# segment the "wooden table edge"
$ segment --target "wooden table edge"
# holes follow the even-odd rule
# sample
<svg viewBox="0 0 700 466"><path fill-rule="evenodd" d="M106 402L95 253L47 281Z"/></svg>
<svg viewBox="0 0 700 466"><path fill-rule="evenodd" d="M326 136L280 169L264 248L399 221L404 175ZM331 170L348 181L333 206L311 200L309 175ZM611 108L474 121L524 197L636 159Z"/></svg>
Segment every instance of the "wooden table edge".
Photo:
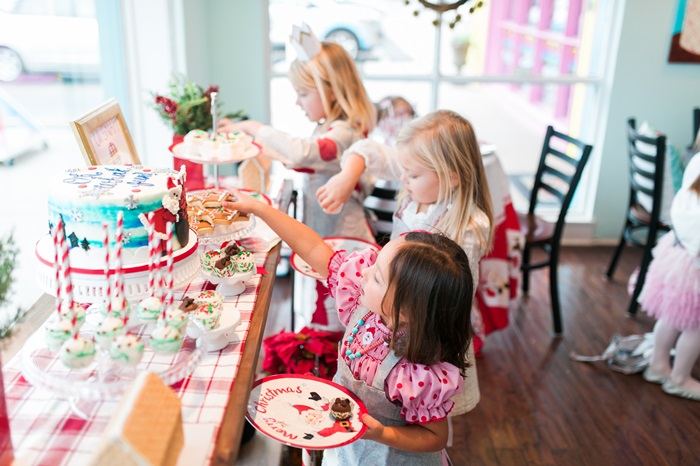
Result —
<svg viewBox="0 0 700 466"><path fill-rule="evenodd" d="M241 356L241 362L230 394L216 441L211 461L211 465L233 465L237 461L247 407L248 399L255 377L260 349L272 295L272 289L275 280L277 263L280 256L281 242L270 251L264 266L266 273L262 278L249 329Z"/></svg>

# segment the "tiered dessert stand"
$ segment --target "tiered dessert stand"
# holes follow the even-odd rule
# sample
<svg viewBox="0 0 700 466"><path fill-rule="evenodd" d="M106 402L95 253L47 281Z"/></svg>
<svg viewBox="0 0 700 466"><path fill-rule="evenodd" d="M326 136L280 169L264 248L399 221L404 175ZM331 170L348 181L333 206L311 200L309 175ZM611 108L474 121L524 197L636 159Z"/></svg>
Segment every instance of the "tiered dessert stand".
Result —
<svg viewBox="0 0 700 466"><path fill-rule="evenodd" d="M22 373L31 384L46 389L59 396L69 400L74 411L77 415L87 418L92 405L96 401L118 397L135 378L138 372L146 370L156 372L168 386L190 375L200 362L207 350L204 333L183 337L183 347L175 354L154 353L149 346L150 332L155 325L140 322L132 316L127 324L128 332L137 336L145 346L143 357L138 365L130 367L119 366L113 362L105 350L99 350L95 360L84 368L72 369L62 364L57 355L48 349L44 340L44 332L40 330L31 337L22 351ZM105 301L107 285L103 268L95 269L76 267L71 272L75 303L97 303ZM173 254L173 276L174 288L185 285L201 268L197 251L199 243L196 234L190 230L190 239L187 245ZM148 262L132 264L123 267L124 291L128 301L135 304L149 295L148 283L149 277ZM57 288L53 266L53 245L51 236L47 235L38 242L36 248L39 282L42 290L55 296ZM80 330L81 336L89 339L93 336L101 320L97 304L88 308L85 322Z"/></svg>

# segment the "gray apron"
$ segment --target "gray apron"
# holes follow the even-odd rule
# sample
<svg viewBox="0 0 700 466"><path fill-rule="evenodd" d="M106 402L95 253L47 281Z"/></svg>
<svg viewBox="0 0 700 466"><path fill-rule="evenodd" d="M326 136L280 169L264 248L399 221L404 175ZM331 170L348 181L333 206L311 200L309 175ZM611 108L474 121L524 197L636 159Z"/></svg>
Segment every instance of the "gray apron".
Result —
<svg viewBox="0 0 700 466"><path fill-rule="evenodd" d="M338 370L333 381L347 388L363 401L367 407L370 415L386 426L401 426L407 424L400 414L402 407L393 403L387 399L384 388L385 380L391 370L401 359L391 350L381 363L374 378L372 386L368 386L364 381L355 379L340 353L342 346L342 342L339 346L339 359ZM360 465L364 466L381 465L411 465L442 466L441 452L427 453L415 453L396 449L374 441L361 439L348 445L335 449L339 465ZM354 313L347 326L343 341L348 337L351 331L360 319L366 313L366 309L361 306Z"/></svg>

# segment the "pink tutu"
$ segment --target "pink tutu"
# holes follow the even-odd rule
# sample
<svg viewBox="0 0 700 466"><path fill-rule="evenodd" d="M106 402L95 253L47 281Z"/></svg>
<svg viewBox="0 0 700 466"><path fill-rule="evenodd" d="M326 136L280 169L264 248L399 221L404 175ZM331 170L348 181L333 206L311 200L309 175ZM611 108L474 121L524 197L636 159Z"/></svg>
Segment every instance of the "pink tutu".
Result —
<svg viewBox="0 0 700 466"><path fill-rule="evenodd" d="M671 325L681 331L700 327L700 269L696 263L695 258L691 257L681 245L677 244L674 233L670 232L662 237L653 251L653 259L649 267L643 290L639 297L639 301L645 311L650 315L659 319L663 318Z"/></svg>

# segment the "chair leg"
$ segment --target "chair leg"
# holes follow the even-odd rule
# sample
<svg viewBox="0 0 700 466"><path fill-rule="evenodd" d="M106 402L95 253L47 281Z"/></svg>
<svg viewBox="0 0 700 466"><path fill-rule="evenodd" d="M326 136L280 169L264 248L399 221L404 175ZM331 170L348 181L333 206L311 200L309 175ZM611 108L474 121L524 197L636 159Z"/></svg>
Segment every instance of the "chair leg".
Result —
<svg viewBox="0 0 700 466"><path fill-rule="evenodd" d="M636 283L627 312L631 316L636 315L638 308L638 304L637 300L642 290L645 280L647 270L652 258L652 251L653 247L648 244L646 248L645 248Z"/></svg>
<svg viewBox="0 0 700 466"><path fill-rule="evenodd" d="M550 283L550 295L552 310L552 315L554 331L556 335L562 335L562 322L560 304L558 289L558 251L553 249L553 250L550 256L549 275Z"/></svg>
<svg viewBox="0 0 700 466"><path fill-rule="evenodd" d="M617 266L622 253L626 245L625 235L627 230L627 226L625 226L619 243L617 247L611 262L608 268L606 273L606 277L611 280L615 270Z"/></svg>
<svg viewBox="0 0 700 466"><path fill-rule="evenodd" d="M529 277L530 271L529 267L530 263L530 257L531 253L530 248L526 243L523 249L522 265L521 269L522 271L522 290L524 294L528 294L529 288Z"/></svg>

